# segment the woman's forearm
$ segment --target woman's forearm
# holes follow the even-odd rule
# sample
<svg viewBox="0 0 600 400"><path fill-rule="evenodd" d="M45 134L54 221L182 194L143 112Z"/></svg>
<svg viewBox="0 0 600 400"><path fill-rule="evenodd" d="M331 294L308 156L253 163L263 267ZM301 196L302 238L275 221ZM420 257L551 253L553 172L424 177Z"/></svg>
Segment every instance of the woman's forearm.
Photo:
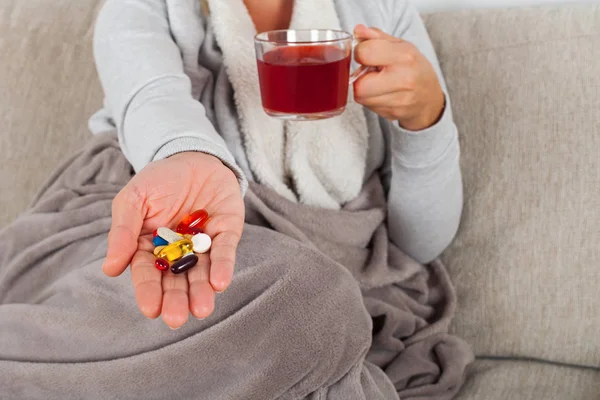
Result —
<svg viewBox="0 0 600 400"><path fill-rule="evenodd" d="M457 129L453 121L450 100L438 60L423 23L417 11L410 3L400 2L391 2L390 8L395 10L396 25L393 34L414 44L423 55L428 59L435 70L446 97L446 106L440 119L432 126L422 131L413 132L402 129L397 122L382 121L382 125L388 138L389 149L388 162L384 171L384 178L388 191L388 224L392 241L408 254L420 262L429 262L439 256L452 241L458 228L462 209L463 192L459 158L460 153Z"/></svg>
<svg viewBox="0 0 600 400"><path fill-rule="evenodd" d="M243 176L224 142L207 117L205 108L198 100L193 98L190 78L185 73L180 49L171 36L165 0L108 0L98 17L94 37L94 52L97 68L106 97L105 104L117 128L121 147L127 158L137 171L153 160L165 158L177 153L187 151L200 151L217 156L236 173L241 183L245 183Z"/></svg>

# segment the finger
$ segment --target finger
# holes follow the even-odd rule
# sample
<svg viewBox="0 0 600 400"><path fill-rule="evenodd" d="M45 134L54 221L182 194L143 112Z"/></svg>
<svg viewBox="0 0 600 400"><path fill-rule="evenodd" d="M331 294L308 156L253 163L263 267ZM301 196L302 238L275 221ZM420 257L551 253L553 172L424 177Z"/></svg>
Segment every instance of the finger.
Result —
<svg viewBox="0 0 600 400"><path fill-rule="evenodd" d="M382 117L391 120L398 120L415 113L418 106L415 102L414 92L410 91L402 91L373 97L356 99L356 102L374 111Z"/></svg>
<svg viewBox="0 0 600 400"><path fill-rule="evenodd" d="M161 316L164 322L172 329L177 329L184 325L188 319L189 313L188 286L188 282L186 274L175 274L168 272L163 275L162 281L163 297Z"/></svg>
<svg viewBox="0 0 600 400"><path fill-rule="evenodd" d="M355 82L353 88L354 96L356 101L362 104L364 100L373 97L377 97L400 92L409 92L414 89L415 83L414 72L407 68L396 68L383 70L377 73L373 73L367 74Z"/></svg>
<svg viewBox="0 0 600 400"><path fill-rule="evenodd" d="M400 116L399 115L402 111L397 109L397 108L386 107L374 106L366 106L373 111L379 116L391 122L399 120Z"/></svg>
<svg viewBox="0 0 600 400"><path fill-rule="evenodd" d="M105 274L113 277L122 274L129 264L137 250L138 240L141 230L145 213L144 208L144 198L136 188L130 183L114 198L112 205L112 215L111 228L108 235L108 246L107 255L102 268Z"/></svg>
<svg viewBox="0 0 600 400"><path fill-rule="evenodd" d="M199 260L196 266L188 271L189 291L189 308L193 316L199 319L207 318L214 311L215 297L215 292L209 281L210 271L210 258L208 254L198 254Z"/></svg>
<svg viewBox="0 0 600 400"><path fill-rule="evenodd" d="M142 314L149 318L157 318L160 314L161 310L163 289L161 283L163 274L154 265L155 258L153 254L145 249L137 251L131 263L131 274L137 303Z"/></svg>
<svg viewBox="0 0 600 400"><path fill-rule="evenodd" d="M362 24L358 24L354 30L354 36L358 39L368 40L369 39L386 39L392 41L398 41L400 42L404 40L388 34L375 27L367 27Z"/></svg>
<svg viewBox="0 0 600 400"><path fill-rule="evenodd" d="M364 25L362 24L358 24L354 29L354 30L353 34L356 39L363 40L375 39L379 38L379 34L376 30L372 29L370 29Z"/></svg>
<svg viewBox="0 0 600 400"><path fill-rule="evenodd" d="M364 105L366 100L373 97L377 97L390 94L395 92L398 90L394 85L390 85L388 77L383 75L389 75L384 71L368 74L355 82L353 88L354 97L357 102Z"/></svg>
<svg viewBox="0 0 600 400"><path fill-rule="evenodd" d="M217 215L209 220L205 227L205 232L213 239L210 254L211 261L209 282L216 292L223 292L229 285L233 275L237 246L243 229L244 221L244 216L234 212L231 214L223 214ZM243 211L243 204L240 205ZM238 208L236 206L233 211Z"/></svg>
<svg viewBox="0 0 600 400"><path fill-rule="evenodd" d="M357 45L354 51L356 61L362 65L369 66L387 66L399 64L414 65L418 56L417 51L412 44L404 41L393 41L378 38L365 41Z"/></svg>
<svg viewBox="0 0 600 400"><path fill-rule="evenodd" d="M375 77L365 76L365 82L356 82L354 93L355 101L358 103L370 108L377 107L382 107L399 108L408 107L415 104L416 98L415 91L407 85L398 84L394 87L393 85L383 83L386 79L379 80Z"/></svg>
<svg viewBox="0 0 600 400"><path fill-rule="evenodd" d="M233 275L234 270L237 246L240 239L240 235L234 231L229 230L220 233L213 238L210 254L211 267L210 265L210 283L216 292L223 292L230 285Z"/></svg>
<svg viewBox="0 0 600 400"><path fill-rule="evenodd" d="M400 107L403 102L399 97L403 97L402 93L391 93L385 94L379 96L369 97L357 99L357 102L362 105L369 108L389 108Z"/></svg>

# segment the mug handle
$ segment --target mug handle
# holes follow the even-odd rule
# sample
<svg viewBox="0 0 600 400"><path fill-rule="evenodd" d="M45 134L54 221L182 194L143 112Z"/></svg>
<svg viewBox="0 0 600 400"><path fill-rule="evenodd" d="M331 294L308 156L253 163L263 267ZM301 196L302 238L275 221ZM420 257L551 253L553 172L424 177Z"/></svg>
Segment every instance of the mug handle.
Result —
<svg viewBox="0 0 600 400"><path fill-rule="evenodd" d="M351 73L349 81L350 86L352 84L358 79L364 75L368 73L376 70L376 68L374 67L369 67L362 65L361 66ZM353 56L354 58L354 50L356 46L360 43L366 39L361 39L353 38L352 46L352 50Z"/></svg>

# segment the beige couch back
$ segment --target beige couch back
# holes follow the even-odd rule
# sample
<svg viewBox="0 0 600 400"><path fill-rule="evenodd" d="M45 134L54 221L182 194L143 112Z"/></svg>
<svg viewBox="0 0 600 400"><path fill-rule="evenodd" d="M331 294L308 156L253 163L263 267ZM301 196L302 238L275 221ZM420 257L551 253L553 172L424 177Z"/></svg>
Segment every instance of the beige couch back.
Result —
<svg viewBox="0 0 600 400"><path fill-rule="evenodd" d="M87 128L87 118L102 105L102 95L93 64L91 43L93 20L102 0L1 0L0 5L0 146L2 153L0 160L0 179L3 188L0 194L0 226L6 224L25 208L35 192L59 162L71 156L89 136Z"/></svg>
<svg viewBox="0 0 600 400"><path fill-rule="evenodd" d="M517 356L590 366L600 367L600 137L600 6L570 6L570 7L445 14L437 14L428 19L429 29L439 53L448 82L460 135L465 186L465 207L462 225L456 241L444 256L458 289L461 308L453 329L475 347L476 354L503 357Z"/></svg>

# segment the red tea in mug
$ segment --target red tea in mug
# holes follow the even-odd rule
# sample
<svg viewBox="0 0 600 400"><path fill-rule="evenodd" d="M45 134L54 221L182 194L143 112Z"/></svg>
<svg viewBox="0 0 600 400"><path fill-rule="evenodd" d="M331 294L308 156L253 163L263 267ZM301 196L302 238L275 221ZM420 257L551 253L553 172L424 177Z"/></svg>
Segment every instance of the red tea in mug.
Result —
<svg viewBox="0 0 600 400"><path fill-rule="evenodd" d="M265 53L262 60L257 60L262 102L265 109L275 113L294 114L308 114L329 112L342 109L346 106L348 93L351 55L342 49L331 45L300 45L296 46L279 47Z"/></svg>

